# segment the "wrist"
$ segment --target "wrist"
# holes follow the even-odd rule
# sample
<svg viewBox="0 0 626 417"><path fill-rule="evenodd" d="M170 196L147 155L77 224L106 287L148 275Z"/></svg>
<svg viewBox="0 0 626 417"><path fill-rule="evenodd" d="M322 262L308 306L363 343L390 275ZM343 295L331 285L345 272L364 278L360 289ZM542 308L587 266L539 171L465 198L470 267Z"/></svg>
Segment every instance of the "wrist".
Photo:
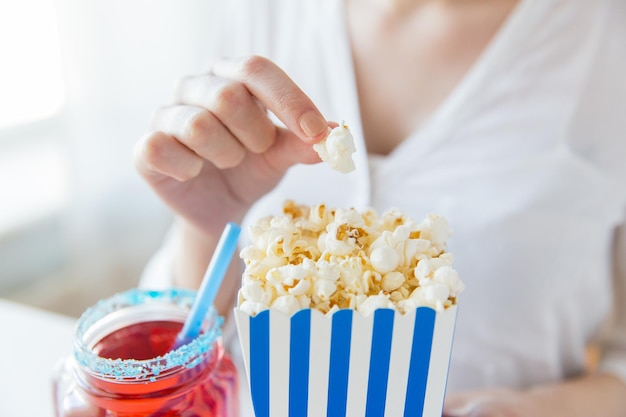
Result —
<svg viewBox="0 0 626 417"><path fill-rule="evenodd" d="M219 239L219 232L212 233L208 233L195 226L182 218L177 218L175 224L174 280L175 286L180 287L194 289L198 289L205 271Z"/></svg>
<svg viewBox="0 0 626 417"><path fill-rule="evenodd" d="M200 285L223 230L221 229L213 234L206 233L180 217L175 224L175 232L174 277L174 286L196 290ZM215 305L220 315L227 316L232 308L240 284L241 270L241 262L237 252L233 257L232 261L215 301Z"/></svg>

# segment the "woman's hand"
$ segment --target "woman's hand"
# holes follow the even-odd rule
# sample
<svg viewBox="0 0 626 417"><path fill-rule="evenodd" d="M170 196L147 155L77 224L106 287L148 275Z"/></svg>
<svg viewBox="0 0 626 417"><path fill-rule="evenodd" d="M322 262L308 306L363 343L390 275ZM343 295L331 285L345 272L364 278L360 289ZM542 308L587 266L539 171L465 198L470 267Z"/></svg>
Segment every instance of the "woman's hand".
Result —
<svg viewBox="0 0 626 417"><path fill-rule="evenodd" d="M174 263L174 285L197 289L224 226L228 221L240 222L253 203L276 186L288 168L297 163L312 163L321 161L311 146L327 137L328 124L312 102L279 67L265 58L253 56L244 59L220 61L213 66L209 74L184 78L180 81L176 91L177 104L157 110L153 123L154 130L140 139L135 149L135 165L142 176L161 198L177 215ZM239 271L233 266L229 272L231 279L224 280L216 305L221 314L226 314L230 309L237 287ZM287 128L276 127L269 118L267 109L277 116Z"/></svg>
<svg viewBox="0 0 626 417"><path fill-rule="evenodd" d="M252 204L276 185L289 167L297 163L315 163L320 159L310 146L326 137L328 125L313 103L280 68L265 58L253 56L242 60L227 60L216 63L207 75L188 77L181 80L176 91L177 104L159 110L154 117L154 131L142 138L136 146L135 163L139 172L160 197L180 216L204 233L211 234L219 233L228 220L239 221ZM286 125L287 129L276 127L269 118L266 110L270 110Z"/></svg>
<svg viewBox="0 0 626 417"><path fill-rule="evenodd" d="M456 394L449 394L446 399L444 410L443 417L538 417L552 415L542 410L535 400L527 392L505 389L493 389L488 390L467 392Z"/></svg>
<svg viewBox="0 0 626 417"><path fill-rule="evenodd" d="M579 378L554 384L535 387L527 390L499 389L492 389L448 394L445 403L443 417L601 417L626 417L626 385L614 376L606 374L591 374Z"/></svg>

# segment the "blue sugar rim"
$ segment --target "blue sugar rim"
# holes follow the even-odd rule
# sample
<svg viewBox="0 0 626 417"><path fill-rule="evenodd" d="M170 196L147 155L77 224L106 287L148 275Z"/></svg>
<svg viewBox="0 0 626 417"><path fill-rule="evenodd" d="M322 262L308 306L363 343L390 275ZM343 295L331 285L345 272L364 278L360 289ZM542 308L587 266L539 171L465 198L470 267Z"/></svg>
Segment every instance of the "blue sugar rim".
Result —
<svg viewBox="0 0 626 417"><path fill-rule="evenodd" d="M86 345L83 338L88 329L98 321L108 315L122 308L155 302L167 302L189 310L197 292L181 289L173 289L162 291L149 291L133 289L100 301L85 311L77 323L75 331L74 357L78 364L93 375L103 379L113 379L121 381L154 381L158 375L165 375L182 367L192 368L202 362L204 354L211 350L216 340L220 337L223 318L217 315L212 308L207 315L205 323L213 322L209 329L191 342L165 354L148 360L123 359L109 359L98 356Z"/></svg>

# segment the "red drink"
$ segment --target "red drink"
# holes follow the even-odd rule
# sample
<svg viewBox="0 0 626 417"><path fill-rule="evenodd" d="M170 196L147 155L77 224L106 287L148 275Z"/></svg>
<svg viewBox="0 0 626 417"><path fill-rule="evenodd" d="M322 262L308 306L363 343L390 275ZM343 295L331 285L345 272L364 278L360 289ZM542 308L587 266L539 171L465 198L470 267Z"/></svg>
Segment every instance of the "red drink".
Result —
<svg viewBox="0 0 626 417"><path fill-rule="evenodd" d="M57 389L64 392L57 392L57 416L64 417L121 416L141 416L156 415L164 417L185 416L238 417L237 371L229 357L225 354L219 338L219 321L204 330L200 336L189 344L169 352L182 325L183 313L159 303L140 304L145 308L130 307L118 309L119 305L114 303L117 310L113 313L109 311L95 321L91 320L82 328L79 323L77 335L83 343L78 343L75 353L75 360L69 364L63 380L56 384ZM148 293L160 299L163 293ZM153 316L155 321L144 321Z"/></svg>
<svg viewBox="0 0 626 417"><path fill-rule="evenodd" d="M98 356L111 359L126 359L145 360L154 358L164 355L170 350L174 343L176 337L182 327L182 323L178 322L164 321L153 321L134 324L116 331L106 336L94 345L92 349Z"/></svg>

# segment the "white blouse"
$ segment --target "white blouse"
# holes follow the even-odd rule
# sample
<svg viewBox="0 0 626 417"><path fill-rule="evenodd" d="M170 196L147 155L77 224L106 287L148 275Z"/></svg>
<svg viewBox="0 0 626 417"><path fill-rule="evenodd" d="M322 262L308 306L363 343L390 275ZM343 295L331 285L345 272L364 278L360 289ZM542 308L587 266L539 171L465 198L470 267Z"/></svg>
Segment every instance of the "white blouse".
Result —
<svg viewBox="0 0 626 417"><path fill-rule="evenodd" d="M626 244L615 245L626 210L626 0L522 0L465 77L423 127L414 132L387 157L376 157L375 166L370 167L363 137L343 0L229 0L215 14L221 30L207 45L207 60L214 56L262 54L276 61L310 96L328 120L346 120L357 142L356 171L346 175L332 171L324 164L292 167L276 189L253 206L244 224L265 215L278 213L285 198L308 204L324 202L335 207L372 207L381 212L395 206L418 221L432 212L446 216L454 232L447 249L455 255L455 266L467 287L461 297L448 386L450 390L496 386L523 387L582 374L585 367L585 348L604 325L602 368L626 379ZM146 271L148 281L157 275L154 267ZM614 321L605 325L613 310Z"/></svg>

